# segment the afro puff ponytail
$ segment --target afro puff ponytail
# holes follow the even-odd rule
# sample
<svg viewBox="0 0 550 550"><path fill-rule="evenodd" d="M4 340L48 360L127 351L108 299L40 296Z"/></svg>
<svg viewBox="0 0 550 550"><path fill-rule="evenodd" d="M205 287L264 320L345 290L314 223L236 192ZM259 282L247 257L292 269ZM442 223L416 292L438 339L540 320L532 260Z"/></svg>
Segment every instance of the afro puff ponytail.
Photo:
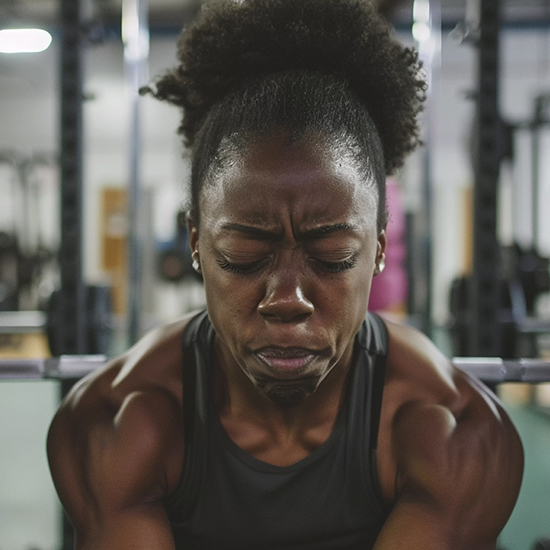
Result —
<svg viewBox="0 0 550 550"><path fill-rule="evenodd" d="M183 108L184 113L179 132L184 136L186 145L192 146L212 107L229 95L264 75L285 72L307 71L333 77L344 81L370 114L382 144L386 174L390 174L403 164L405 156L419 144L420 133L417 118L425 98L426 86L416 52L403 46L392 37L390 28L368 0L222 0L205 6L199 19L182 34L178 46L179 65L156 81L155 96Z"/></svg>

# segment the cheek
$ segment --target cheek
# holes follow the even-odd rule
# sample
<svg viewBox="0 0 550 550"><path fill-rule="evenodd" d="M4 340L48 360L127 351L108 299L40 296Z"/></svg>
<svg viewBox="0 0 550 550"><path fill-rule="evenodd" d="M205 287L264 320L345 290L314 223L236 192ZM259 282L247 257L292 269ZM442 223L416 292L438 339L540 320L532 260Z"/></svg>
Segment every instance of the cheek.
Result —
<svg viewBox="0 0 550 550"><path fill-rule="evenodd" d="M239 277L220 268L214 258L210 257L202 263L202 271L208 310L214 312L222 310L224 315L230 319L234 316L240 316L256 307L263 297L262 291L265 285L260 279L251 277Z"/></svg>
<svg viewBox="0 0 550 550"><path fill-rule="evenodd" d="M200 241L201 259L201 267L208 310L211 317L217 317L230 320L238 315L242 316L244 312L249 310L261 300L259 284L249 277L240 277L221 269L216 260L217 256L208 235L203 234Z"/></svg>
<svg viewBox="0 0 550 550"><path fill-rule="evenodd" d="M332 302L332 309L345 310L349 315L353 316L353 312L357 312L360 317L366 313L372 280L372 268L369 262L361 262L344 277L334 279L318 287L318 299L327 302L330 298Z"/></svg>
<svg viewBox="0 0 550 550"><path fill-rule="evenodd" d="M361 260L358 264L343 277L328 281L326 285L321 285L318 289L318 300L323 303L324 307L319 309L322 316L326 316L329 322L328 316L341 320L345 333L349 328L353 331L359 328L367 312L374 267L374 259L369 255Z"/></svg>

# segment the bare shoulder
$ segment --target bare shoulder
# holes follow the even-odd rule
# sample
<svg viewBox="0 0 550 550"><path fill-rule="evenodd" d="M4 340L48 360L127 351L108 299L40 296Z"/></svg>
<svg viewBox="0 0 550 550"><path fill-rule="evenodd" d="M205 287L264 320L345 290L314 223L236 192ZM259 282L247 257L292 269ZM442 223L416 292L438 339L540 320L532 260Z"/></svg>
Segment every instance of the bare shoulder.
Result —
<svg viewBox="0 0 550 550"><path fill-rule="evenodd" d="M507 521L518 495L523 471L523 454L521 442L513 425L498 399L483 385L458 369L422 334L412 329L388 323L390 337L384 415L388 433L386 443L390 460L393 465L394 502L416 502L435 509L456 540L462 540L473 548L476 542L494 540Z"/></svg>
<svg viewBox="0 0 550 550"><path fill-rule="evenodd" d="M134 506L148 506L158 502L175 487L181 474L183 452L181 367L182 357L181 344L183 332L189 321L188 317L177 322L156 329L147 335L125 354L111 361L103 368L77 383L62 404L52 422L48 436L48 454L52 476L60 497L78 531L89 530L116 516L122 510L127 510Z"/></svg>

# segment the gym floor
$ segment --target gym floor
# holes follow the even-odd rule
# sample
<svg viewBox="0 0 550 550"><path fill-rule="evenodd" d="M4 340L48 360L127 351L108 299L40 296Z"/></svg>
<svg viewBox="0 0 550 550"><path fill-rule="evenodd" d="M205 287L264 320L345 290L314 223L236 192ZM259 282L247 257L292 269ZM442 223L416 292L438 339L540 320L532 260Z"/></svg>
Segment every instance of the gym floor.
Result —
<svg viewBox="0 0 550 550"><path fill-rule="evenodd" d="M525 466L523 482L518 501L511 517L501 535L500 543L504 550L531 550L535 540L542 537L550 537L550 416L532 407L520 407L516 405L507 405L507 409L519 432L523 442L525 454Z"/></svg>
<svg viewBox="0 0 550 550"><path fill-rule="evenodd" d="M59 392L58 384L41 380L40 382L3 382L0 386L0 550L58 550L60 546L58 532L58 509L54 490L49 477L45 454L45 439L50 419L57 405ZM507 404L507 408L520 433L524 445L526 458L524 480L519 499L513 514L502 534L500 544L504 550L531 550L535 539L550 535L550 417L531 407Z"/></svg>

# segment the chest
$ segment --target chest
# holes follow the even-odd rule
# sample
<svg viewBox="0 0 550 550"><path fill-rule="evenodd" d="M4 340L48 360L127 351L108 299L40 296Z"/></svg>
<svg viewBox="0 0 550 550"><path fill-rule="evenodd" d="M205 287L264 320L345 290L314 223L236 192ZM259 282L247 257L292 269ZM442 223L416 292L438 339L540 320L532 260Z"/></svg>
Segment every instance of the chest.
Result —
<svg viewBox="0 0 550 550"><path fill-rule="evenodd" d="M196 492L197 497L191 512L181 524L173 523L176 540L182 540L182 548L202 548L199 541L208 541L208 548L264 548L316 550L372 548L386 515L370 479L369 462L359 438L348 438L343 425L337 424L327 439L314 451L288 465L270 464L250 454L235 444L220 424L213 429L201 458L195 464L195 473L201 480Z"/></svg>
<svg viewBox="0 0 550 550"><path fill-rule="evenodd" d="M251 415L233 415L227 412L218 415L220 425L228 438L236 446L249 455L260 461L271 465L283 467L290 466L306 458L322 446L330 437L334 429L338 415L338 407L327 407L322 413L311 420L303 427L294 428L282 425L278 426L255 418Z"/></svg>

